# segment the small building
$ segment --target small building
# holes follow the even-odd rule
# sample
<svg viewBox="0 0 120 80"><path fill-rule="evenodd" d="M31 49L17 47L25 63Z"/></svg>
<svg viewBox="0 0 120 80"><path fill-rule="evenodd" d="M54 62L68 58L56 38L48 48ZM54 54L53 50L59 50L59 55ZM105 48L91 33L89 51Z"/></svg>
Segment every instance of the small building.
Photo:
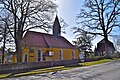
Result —
<svg viewBox="0 0 120 80"><path fill-rule="evenodd" d="M114 44L110 41L108 41L108 46L105 45L105 39L102 39L101 41L97 43L97 47L95 47L95 55L98 56L106 56L107 55L106 52L106 47L108 51L109 56L110 55L113 55L115 51L115 49Z"/></svg>
<svg viewBox="0 0 120 80"><path fill-rule="evenodd" d="M68 41L68 40L61 36L61 27L57 16L56 16L53 26L53 35L51 34L42 33L38 32L30 31L26 32L26 33L22 41L22 62L34 62L45 61L49 61L54 60L52 61L68 60L78 59L79 58L78 49L79 48L77 48ZM13 61L14 62L18 61L16 59L16 57L14 54Z"/></svg>

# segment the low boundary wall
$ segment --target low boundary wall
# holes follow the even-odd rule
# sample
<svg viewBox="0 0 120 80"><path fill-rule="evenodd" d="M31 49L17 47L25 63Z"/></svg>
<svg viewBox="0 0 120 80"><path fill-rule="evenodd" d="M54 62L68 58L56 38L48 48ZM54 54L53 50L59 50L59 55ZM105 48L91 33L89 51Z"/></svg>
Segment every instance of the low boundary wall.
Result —
<svg viewBox="0 0 120 80"><path fill-rule="evenodd" d="M19 72L29 71L35 69L46 68L56 66L64 66L77 64L76 65L79 63L79 60L63 60L61 61L48 61L34 62L30 63L28 62L24 63L26 62L22 63L24 62L20 63L6 64L0 64L0 74L5 73L16 72L14 71Z"/></svg>

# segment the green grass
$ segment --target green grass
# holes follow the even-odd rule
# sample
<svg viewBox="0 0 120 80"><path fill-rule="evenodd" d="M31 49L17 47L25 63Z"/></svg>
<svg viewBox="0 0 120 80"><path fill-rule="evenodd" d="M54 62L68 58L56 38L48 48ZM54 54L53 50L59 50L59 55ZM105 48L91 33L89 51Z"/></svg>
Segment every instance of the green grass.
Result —
<svg viewBox="0 0 120 80"><path fill-rule="evenodd" d="M120 58L112 58L112 60L120 60Z"/></svg>
<svg viewBox="0 0 120 80"><path fill-rule="evenodd" d="M68 70L80 67L88 66L97 65L95 64L100 64L113 61L114 60L119 60L117 59L102 59L104 60L95 61L82 63L78 63L80 64L76 66L71 66L67 67L61 66L51 68L47 68L34 70L27 72L23 73L15 74L11 76L9 75L11 74L0 74L0 79L11 77L16 77L30 75L37 74L41 74L46 73L59 71L64 70Z"/></svg>
<svg viewBox="0 0 120 80"><path fill-rule="evenodd" d="M84 66L90 66L98 64L106 63L107 62L111 62L113 60L109 59L102 59L104 60L95 61L82 63Z"/></svg>
<svg viewBox="0 0 120 80"><path fill-rule="evenodd" d="M0 74L0 79L7 78L8 75L9 77L9 74Z"/></svg>

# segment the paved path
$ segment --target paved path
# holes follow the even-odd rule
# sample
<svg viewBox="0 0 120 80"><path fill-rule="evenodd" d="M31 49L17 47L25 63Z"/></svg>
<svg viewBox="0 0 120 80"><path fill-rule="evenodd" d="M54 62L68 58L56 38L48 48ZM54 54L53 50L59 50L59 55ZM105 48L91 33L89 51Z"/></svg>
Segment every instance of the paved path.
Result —
<svg viewBox="0 0 120 80"><path fill-rule="evenodd" d="M54 74L50 73L40 74L29 76L27 76L15 78L3 79L6 80L120 80L120 61L114 61L116 62L111 62L103 64L91 66L91 67L78 68L66 71L64 71L58 72Z"/></svg>

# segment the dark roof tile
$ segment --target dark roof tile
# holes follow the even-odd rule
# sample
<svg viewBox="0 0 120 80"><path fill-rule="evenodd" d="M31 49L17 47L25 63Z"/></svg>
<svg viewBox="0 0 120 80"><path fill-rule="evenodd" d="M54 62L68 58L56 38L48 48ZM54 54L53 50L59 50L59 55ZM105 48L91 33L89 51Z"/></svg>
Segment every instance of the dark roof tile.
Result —
<svg viewBox="0 0 120 80"><path fill-rule="evenodd" d="M72 48L76 49L74 48L78 49L76 47L71 44L68 40L61 36L58 36L58 37L48 34L38 32L28 31L25 35L22 42L23 46L27 46L38 47L43 47L58 48L71 48L74 49Z"/></svg>
<svg viewBox="0 0 120 80"><path fill-rule="evenodd" d="M97 43L97 49L95 50L101 51L105 51L106 47L105 49L105 39L102 39L101 41ZM113 48L114 51L115 49L114 44L110 41L108 39L108 46L109 48Z"/></svg>

